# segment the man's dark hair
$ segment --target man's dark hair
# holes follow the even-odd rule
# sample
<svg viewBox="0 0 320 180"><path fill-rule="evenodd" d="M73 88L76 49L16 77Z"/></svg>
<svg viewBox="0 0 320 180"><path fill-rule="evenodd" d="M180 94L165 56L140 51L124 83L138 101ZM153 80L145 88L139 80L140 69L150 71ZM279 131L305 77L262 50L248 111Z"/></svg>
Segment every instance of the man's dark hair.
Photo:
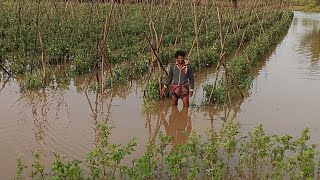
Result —
<svg viewBox="0 0 320 180"><path fill-rule="evenodd" d="M186 54L187 53L181 50L177 50L179 51L176 51L175 56L175 58L179 58L177 57L179 56L185 57Z"/></svg>

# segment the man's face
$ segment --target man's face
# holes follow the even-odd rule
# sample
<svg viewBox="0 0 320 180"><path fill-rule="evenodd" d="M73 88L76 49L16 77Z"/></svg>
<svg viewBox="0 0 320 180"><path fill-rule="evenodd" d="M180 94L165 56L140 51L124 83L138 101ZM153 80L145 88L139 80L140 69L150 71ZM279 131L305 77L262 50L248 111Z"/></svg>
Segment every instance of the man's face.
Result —
<svg viewBox="0 0 320 180"><path fill-rule="evenodd" d="M186 58L182 56L178 56L176 59L176 62L179 64L184 64L185 59Z"/></svg>

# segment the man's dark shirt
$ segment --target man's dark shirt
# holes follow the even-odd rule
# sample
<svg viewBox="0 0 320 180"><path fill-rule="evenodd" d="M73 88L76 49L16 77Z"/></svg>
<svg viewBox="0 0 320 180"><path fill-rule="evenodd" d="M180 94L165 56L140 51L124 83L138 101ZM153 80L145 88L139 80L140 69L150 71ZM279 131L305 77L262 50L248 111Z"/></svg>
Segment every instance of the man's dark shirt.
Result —
<svg viewBox="0 0 320 180"><path fill-rule="evenodd" d="M171 82L172 84L177 85L183 85L189 82L189 85L190 91L193 91L194 87L194 75L192 66L188 64L184 65L180 70L178 66L179 65L171 63L173 64L169 64L169 70L167 79L165 84L167 88Z"/></svg>

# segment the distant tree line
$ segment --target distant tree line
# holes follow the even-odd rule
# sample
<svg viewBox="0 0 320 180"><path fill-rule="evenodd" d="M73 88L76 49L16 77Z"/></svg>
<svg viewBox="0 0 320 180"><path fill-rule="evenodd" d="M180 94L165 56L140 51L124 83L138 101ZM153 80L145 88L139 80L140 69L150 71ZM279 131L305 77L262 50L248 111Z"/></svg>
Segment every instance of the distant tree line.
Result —
<svg viewBox="0 0 320 180"><path fill-rule="evenodd" d="M163 4L169 4L172 2L174 3L182 1L193 1L198 4L211 3L215 3L228 2L232 4L236 9L238 5L238 4L242 2L246 2L246 0L55 0L53 1L76 2L89 2L104 3L109 2L109 3L114 1L116 3L127 3L131 4L142 3ZM320 0L256 0L258 1L272 3L290 3L294 5L306 6L310 5L311 6L320 6ZM24 0L0 0L0 2L20 1L26 1ZM28 0L38 2L39 0ZM48 1L46 0L40 0L41 2Z"/></svg>
<svg viewBox="0 0 320 180"><path fill-rule="evenodd" d="M301 5L305 6L307 5L320 6L320 0L289 0L295 5Z"/></svg>

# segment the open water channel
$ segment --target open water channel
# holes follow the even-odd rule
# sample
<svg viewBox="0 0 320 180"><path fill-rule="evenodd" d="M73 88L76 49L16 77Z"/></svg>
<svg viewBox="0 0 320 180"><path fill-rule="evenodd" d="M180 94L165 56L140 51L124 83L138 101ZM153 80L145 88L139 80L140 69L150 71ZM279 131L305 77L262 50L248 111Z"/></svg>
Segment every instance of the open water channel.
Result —
<svg viewBox="0 0 320 180"><path fill-rule="evenodd" d="M178 108L172 107L169 101L160 101L152 111L145 110L143 103L143 85L140 80L126 86L122 86L102 95L91 93L87 93L83 91L85 84L84 78L80 77L74 79L66 90L41 90L37 92L23 92L19 86L19 78L13 79L2 79L0 84L0 179L12 179L15 175L16 169L16 160L20 155L23 161L30 166L33 159L32 150L41 149L46 166L52 162L53 152L59 152L73 159L85 160L86 155L93 146L96 140L96 124L103 121L108 121L114 127L109 140L118 143L126 143L133 137L137 137L138 147L133 156L138 156L142 155L148 140L155 140L158 132L162 132L175 138L173 145L184 142L187 134L192 130L204 136L206 130L211 127L218 128L221 124L220 117L235 117L241 129L245 132L262 123L267 133L274 134L290 134L294 136L299 136L301 131L306 127L310 127L313 143L320 144L320 113L319 109L320 97L320 13L311 13L295 12L293 21L287 34L274 51L258 69L257 74L249 94L239 106L225 109L213 107L183 109L180 101ZM196 91L191 100L195 105L200 105L203 98L202 86L207 83L212 83L214 79L214 69L208 69L196 74Z"/></svg>

